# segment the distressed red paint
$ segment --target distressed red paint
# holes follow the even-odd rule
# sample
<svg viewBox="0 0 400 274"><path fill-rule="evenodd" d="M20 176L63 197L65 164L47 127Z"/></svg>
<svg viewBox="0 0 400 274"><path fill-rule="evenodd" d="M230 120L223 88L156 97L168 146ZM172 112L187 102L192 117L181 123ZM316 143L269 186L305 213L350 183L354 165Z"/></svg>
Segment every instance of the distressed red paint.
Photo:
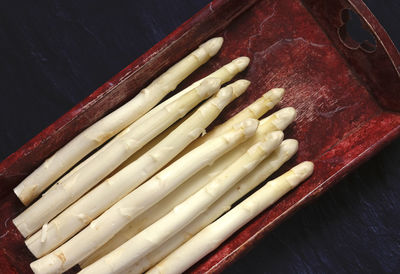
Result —
<svg viewBox="0 0 400 274"><path fill-rule="evenodd" d="M180 86L184 86L234 58L243 55L249 56L252 60L248 69L239 76L253 81L249 90L221 114L216 123L221 123L269 89L275 87L284 87L287 91L283 101L278 107L293 106L298 110L298 119L285 133L287 138L297 138L300 142L300 149L296 157L279 172L303 160L312 160L315 164L315 173L311 178L230 238L221 247L190 269L191 273L219 272L239 256L259 239L300 207L317 197L400 134L400 83L399 79L400 57L390 38L361 0L322 1L312 0L279 0L261 1L220 0L213 2L134 62L102 86L86 99L0 164L1 201L0 206L0 264L6 273L30 273L29 263L35 259L24 246L23 239L10 220L23 210L23 206L11 191L14 186L45 159L83 129L134 96L155 74L159 74L202 42L213 36L220 35L224 37L225 43L220 53ZM337 31L343 24L340 15L344 8L351 8L360 14L365 24L377 38L377 50L369 54L361 49L350 49L342 44Z"/></svg>

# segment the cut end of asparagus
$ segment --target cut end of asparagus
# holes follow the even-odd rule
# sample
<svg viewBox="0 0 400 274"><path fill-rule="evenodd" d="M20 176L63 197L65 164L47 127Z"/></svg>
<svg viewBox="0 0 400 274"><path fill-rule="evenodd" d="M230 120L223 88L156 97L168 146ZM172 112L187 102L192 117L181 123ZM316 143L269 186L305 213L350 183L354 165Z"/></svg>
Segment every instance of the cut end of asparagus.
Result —
<svg viewBox="0 0 400 274"><path fill-rule="evenodd" d="M43 252L42 254L41 249L40 251L36 249L32 248L32 244L33 244L31 239L33 239L33 237L30 237L25 240L25 244L28 249L37 259L41 257L42 255L43 257ZM34 240L38 240L36 237ZM43 244L42 242L41 245Z"/></svg>
<svg viewBox="0 0 400 274"><path fill-rule="evenodd" d="M31 232L31 231L27 226L24 220L25 219L20 218L20 216L18 216L12 220L14 224L18 230L25 238L29 236Z"/></svg>
<svg viewBox="0 0 400 274"><path fill-rule="evenodd" d="M35 185L33 186L31 191L33 195L23 195L24 192L26 192L25 185L22 183L13 189L13 190L15 194L26 207L32 200L32 198L31 197L35 195L35 191L34 190L37 185Z"/></svg>
<svg viewBox="0 0 400 274"><path fill-rule="evenodd" d="M29 265L34 273L54 273L61 272L63 262L65 261L65 257L63 253L57 255L49 254L45 256L41 259L33 262ZM43 270L46 269L45 271Z"/></svg>
<svg viewBox="0 0 400 274"><path fill-rule="evenodd" d="M284 130L289 124L293 122L296 117L296 110L292 107L286 107L274 113L274 114L276 118L273 122L273 123L277 129L282 130Z"/></svg>
<svg viewBox="0 0 400 274"><path fill-rule="evenodd" d="M19 184L18 186L13 189L14 193L19 197L21 193L22 192L24 187L23 184Z"/></svg>
<svg viewBox="0 0 400 274"><path fill-rule="evenodd" d="M240 70L238 71L243 71L248 65L250 61L250 58L245 56L241 56L243 57L240 57L232 61L232 63L234 63L237 67Z"/></svg>
<svg viewBox="0 0 400 274"><path fill-rule="evenodd" d="M299 164L294 167L289 171L291 174L287 176L286 180L287 180L291 187L293 188L295 187L312 174L314 169L314 165L311 161L306 161Z"/></svg>
<svg viewBox="0 0 400 274"><path fill-rule="evenodd" d="M200 45L200 48L202 48L206 50L210 56L214 56L220 49L222 47L223 41L224 41L222 37L215 37Z"/></svg>
<svg viewBox="0 0 400 274"><path fill-rule="evenodd" d="M219 90L221 84L221 80L217 78L208 78L201 82L201 84L196 88L198 93L201 97L206 98L210 96Z"/></svg>
<svg viewBox="0 0 400 274"><path fill-rule="evenodd" d="M272 105L272 107L278 103L282 98L285 92L286 91L282 88L276 88L272 89L263 95L263 97L270 100Z"/></svg>
<svg viewBox="0 0 400 274"><path fill-rule="evenodd" d="M260 122L256 119L249 118L233 126L234 129L241 129L245 130L243 131L246 138L248 138L254 135L258 127L259 123Z"/></svg>
<svg viewBox="0 0 400 274"><path fill-rule="evenodd" d="M238 97L244 93L249 86L251 82L247 80L243 79L239 79L241 80L235 81L232 85L234 97Z"/></svg>

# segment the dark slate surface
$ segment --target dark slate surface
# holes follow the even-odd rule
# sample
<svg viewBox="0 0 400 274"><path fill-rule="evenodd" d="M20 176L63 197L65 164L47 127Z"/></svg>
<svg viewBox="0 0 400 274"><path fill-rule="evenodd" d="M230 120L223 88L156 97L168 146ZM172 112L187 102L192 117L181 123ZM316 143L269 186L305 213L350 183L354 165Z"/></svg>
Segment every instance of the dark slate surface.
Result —
<svg viewBox="0 0 400 274"><path fill-rule="evenodd" d="M0 76L1 88L0 111L0 160L5 158L112 76L182 23L209 1L203 0L185 0L119 1L118 5L107 1L35 1L2 1L0 9ZM394 273L400 272L400 140L398 140L350 175L334 188L311 205L303 209L267 237L243 258L228 269L227 273ZM400 46L400 2L396 0L370 0L366 2L389 32L398 47Z"/></svg>

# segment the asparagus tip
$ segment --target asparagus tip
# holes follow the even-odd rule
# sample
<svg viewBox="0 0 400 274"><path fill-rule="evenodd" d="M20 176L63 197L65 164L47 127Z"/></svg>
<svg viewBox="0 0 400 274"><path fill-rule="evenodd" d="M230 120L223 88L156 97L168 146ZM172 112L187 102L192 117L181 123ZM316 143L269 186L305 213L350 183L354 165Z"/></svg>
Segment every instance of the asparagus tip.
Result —
<svg viewBox="0 0 400 274"><path fill-rule="evenodd" d="M239 71L243 71L248 65L250 61L250 58L245 56L241 56L243 57L236 58L235 60L231 61L238 67Z"/></svg>
<svg viewBox="0 0 400 274"><path fill-rule="evenodd" d="M273 88L265 94L264 95L264 96L268 95L273 102L275 103L279 102L282 98L285 92L285 89L281 88Z"/></svg>
<svg viewBox="0 0 400 274"><path fill-rule="evenodd" d="M248 118L235 125L234 124L234 128L242 128L244 129L244 133L247 138L253 136L258 128L259 122L257 119L249 118Z"/></svg>
<svg viewBox="0 0 400 274"><path fill-rule="evenodd" d="M305 178L309 177L312 173L314 168L314 164L310 161L305 161L301 163L292 168L293 172L302 177Z"/></svg>
<svg viewBox="0 0 400 274"><path fill-rule="evenodd" d="M216 37L207 41L201 45L199 46L206 50L210 56L214 56L220 49L224 41L222 37Z"/></svg>
<svg viewBox="0 0 400 274"><path fill-rule="evenodd" d="M284 135L282 131L274 131L269 133L268 133L263 142L262 143L262 148L266 151L268 151L270 147L271 142L275 148L276 147L282 142Z"/></svg>
<svg viewBox="0 0 400 274"><path fill-rule="evenodd" d="M280 110L275 113L277 119L274 121L274 125L280 130L284 130L291 122L293 122L296 116L296 110L292 107L287 107Z"/></svg>
<svg viewBox="0 0 400 274"><path fill-rule="evenodd" d="M291 180L290 184L291 182L292 187L296 186L297 184L301 182L307 178L312 174L314 169L314 165L312 162L308 161L305 161L301 163L292 168L291 170L297 178L296 183Z"/></svg>
<svg viewBox="0 0 400 274"><path fill-rule="evenodd" d="M218 101L214 103L221 111L232 99L233 97L233 90L232 86L227 86L219 90L215 96L217 99L218 97Z"/></svg>
<svg viewBox="0 0 400 274"><path fill-rule="evenodd" d="M251 82L247 80L243 79L239 79L241 80L237 80L232 87L233 87L233 93L235 97L238 97L244 93L250 84Z"/></svg>
<svg viewBox="0 0 400 274"><path fill-rule="evenodd" d="M280 148L281 149L287 153L288 155L292 155L297 152L298 148L298 141L294 139L286 139L281 143Z"/></svg>
<svg viewBox="0 0 400 274"><path fill-rule="evenodd" d="M201 83L197 90L201 97L202 96L207 97L213 94L217 91L219 90L221 84L221 80L217 78L208 78L201 82Z"/></svg>
<svg viewBox="0 0 400 274"><path fill-rule="evenodd" d="M279 141L279 143L281 143L283 139L284 135L284 133L283 132L279 130L280 131L273 131L267 134L268 138L272 139L276 140L275 139Z"/></svg>

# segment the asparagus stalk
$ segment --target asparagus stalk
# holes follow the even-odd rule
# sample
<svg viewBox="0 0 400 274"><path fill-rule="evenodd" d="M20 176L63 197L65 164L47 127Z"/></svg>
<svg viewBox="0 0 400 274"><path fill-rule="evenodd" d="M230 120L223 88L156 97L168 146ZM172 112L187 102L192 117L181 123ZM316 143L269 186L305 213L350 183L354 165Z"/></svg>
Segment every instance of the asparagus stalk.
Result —
<svg viewBox="0 0 400 274"><path fill-rule="evenodd" d="M31 268L36 273L50 273L66 271L77 263L78 263L107 241L128 223L138 215L171 191L177 186L203 167L210 164L222 154L231 149L239 143L245 140L254 134L258 125L258 120L251 119L243 122L236 128L220 137L213 139L192 151L157 174L144 184L126 196L106 211L83 230L63 245L55 250L51 253L32 263ZM199 111L200 115L196 118L200 120L208 119L204 116L209 116L212 109L204 112L205 108ZM198 135L200 131L196 129L195 134L192 132L186 135ZM216 108L220 111L221 105L211 104ZM149 151L150 156L156 156Z"/></svg>
<svg viewBox="0 0 400 274"><path fill-rule="evenodd" d="M177 273L181 273L187 269L203 257L216 248L236 231L264 210L275 202L305 179L310 176L313 171L313 164L310 162L302 162L283 175L269 182L263 187L237 206L228 212L223 216L202 230L150 270L146 273L161 273L166 274Z"/></svg>
<svg viewBox="0 0 400 274"><path fill-rule="evenodd" d="M55 185L40 199L13 220L15 225L24 236L30 235L76 200L100 181L117 167L132 154L174 122L180 118L201 101L210 96L218 90L220 83L220 79L209 78L201 85L182 96L177 100L170 103L153 115L153 120L141 124L137 126L133 123L123 131L109 143L75 168L70 175L63 178Z"/></svg>
<svg viewBox="0 0 400 274"><path fill-rule="evenodd" d="M216 161L212 166L206 167L189 179L188 183L182 185L152 208L148 212L144 214L143 219L148 223L144 226L140 222L142 218L138 218L135 223L132 223L133 227L145 227L150 224L149 221L156 220L165 214L175 206L203 187L218 174L224 170L250 148L251 146L264 139L267 134L273 131L279 130L283 130L294 120L296 113L294 108L289 107L280 110L261 120L260 124L255 135L240 146L231 151ZM131 227L132 232L137 233L138 231L134 232Z"/></svg>
<svg viewBox="0 0 400 274"><path fill-rule="evenodd" d="M203 169L192 177L186 183L181 185L177 189L147 211L142 214L120 232L112 239L83 262L82 265L85 266L91 263L115 249L134 236L142 230L156 221L167 213L180 203L193 194L209 182L215 175L219 173L231 164L244 153L250 147L264 138L269 132L277 130L283 130L294 120L296 113L294 108L289 107L279 110L261 121L256 133L254 136L219 159L211 166ZM207 134L212 134L212 131Z"/></svg>
<svg viewBox="0 0 400 274"><path fill-rule="evenodd" d="M270 153L279 145L283 137L283 132L277 131L267 135L262 142L259 142L253 146L230 166L218 175L208 184L193 195L177 206L165 216L147 228L118 248L94 263L83 269L80 273L118 273L126 270L144 256L160 245L192 221L196 217L206 210L215 201L237 182L251 171Z"/></svg>
<svg viewBox="0 0 400 274"><path fill-rule="evenodd" d="M219 94L202 106L182 124L161 142L147 153L131 164L109 178L72 205L53 220L47 225L46 240L42 242L41 237L44 229L40 230L26 241L27 246L37 258L49 252L67 240L96 217L147 179L168 162L187 145L195 139L214 118L218 115L222 108L235 98L243 93L248 85L243 85L243 80L239 80L220 90ZM215 78L208 78L198 88ZM186 97L186 95L176 100L179 101ZM156 121L163 119L163 117L159 117ZM204 114L206 110L210 114ZM208 115L210 118L203 118Z"/></svg>
<svg viewBox="0 0 400 274"><path fill-rule="evenodd" d="M119 167L116 169L119 170L133 162L148 151L157 144L185 120L183 117L182 121L179 121L163 132L135 153ZM235 85L232 85L233 91L234 94L238 93L242 90L246 90L250 84L250 81L242 79L235 82ZM252 117L252 115L249 115L240 120L236 118L236 124L248 118L254 118L256 119L260 117ZM193 146L190 150L184 149L185 153L181 152L175 157L176 159L185 154L194 148ZM200 139L199 137L193 143ZM231 129L233 124L228 128ZM204 137L204 134L201 138ZM208 79L207 77L204 79ZM192 145L190 144L188 147Z"/></svg>
<svg viewBox="0 0 400 274"><path fill-rule="evenodd" d="M248 57L242 56L225 65L216 71L212 73L206 77L197 81L186 88L169 99L152 109L146 116L147 117L151 118L153 113L168 103L178 99L178 98L192 89L198 86L203 80L210 78L216 78L221 80L221 85L229 81L238 73L244 70L248 65L250 60ZM168 129L159 135L141 149L135 153L119 167L113 171L111 175L115 174L117 172L137 159L149 150L158 143L183 121L181 121L176 123ZM241 80L243 85L249 85L250 81L245 80ZM252 117L255 118L260 118L258 117ZM141 121L143 122L143 118Z"/></svg>
<svg viewBox="0 0 400 274"><path fill-rule="evenodd" d="M291 139L283 141L279 147L267 158L260 163L252 172L242 179L233 187L213 204L208 210L200 215L190 224L159 247L144 257L129 269L126 273L133 274L137 274L142 273L156 264L205 227L214 221L224 213L230 209L232 205L266 179L279 168L297 152L298 146L298 141ZM88 264L95 262L93 261Z"/></svg>
<svg viewBox="0 0 400 274"><path fill-rule="evenodd" d="M111 177L123 169L127 166L131 164L145 154L159 143L172 132L178 127L188 118L194 113L195 109L194 109L184 117L178 121L176 122L153 139L139 150L132 155L124 162L117 168L112 172L110 173L108 177Z"/></svg>
<svg viewBox="0 0 400 274"><path fill-rule="evenodd" d="M173 96L167 100L163 102L148 112L145 119L153 119L152 115L167 104L177 99L181 96L185 94L192 89L200 85L202 81L208 78L216 78L221 80L221 85L229 81L238 73L244 70L248 65L251 60L247 57L243 56L233 60L233 61L225 65L216 71L207 76L206 77L195 82L188 87ZM142 118L141 122L145 122L146 120Z"/></svg>
<svg viewBox="0 0 400 274"><path fill-rule="evenodd" d="M106 116L82 132L48 159L16 187L14 191L23 204L28 205L43 191L69 169L90 152L140 117L158 103L166 94L175 89L178 84L200 66L206 62L219 51L223 42L223 38L219 37L210 40L203 44L197 49L186 57L174 65L145 88L135 97L127 103L110 114Z"/></svg>
<svg viewBox="0 0 400 274"><path fill-rule="evenodd" d="M204 135L200 138L196 140L187 147L180 153L174 158L177 159L191 150L213 137L219 136L231 128L235 124L248 118L258 119L268 111L274 107L281 99L284 93L284 89L276 88L271 90L266 93L260 98L247 107L223 124L218 126L209 133ZM119 169L129 164L137 159L155 145L162 139L162 135L167 134L169 130L173 130L174 126L171 126L171 128L165 131L143 147L142 149L133 155L118 168ZM251 81L247 81L242 83L249 85Z"/></svg>
<svg viewBox="0 0 400 274"><path fill-rule="evenodd" d="M252 118L257 119L259 118L275 106L282 98L284 94L284 89L280 88L274 88L264 94L254 102L245 108L227 121L213 129L212 131L198 139L182 151L177 157L179 157L185 154L189 151L205 142L206 141L214 137L218 136L222 134L228 130L234 125L247 118Z"/></svg>

